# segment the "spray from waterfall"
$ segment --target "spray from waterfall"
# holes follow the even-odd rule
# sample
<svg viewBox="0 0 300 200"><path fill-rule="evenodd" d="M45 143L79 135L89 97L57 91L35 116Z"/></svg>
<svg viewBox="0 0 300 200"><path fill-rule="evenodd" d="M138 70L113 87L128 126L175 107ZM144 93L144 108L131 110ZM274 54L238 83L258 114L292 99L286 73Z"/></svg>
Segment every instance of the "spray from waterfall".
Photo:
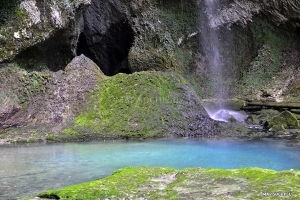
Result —
<svg viewBox="0 0 300 200"><path fill-rule="evenodd" d="M204 14L201 18L201 42L202 46L210 71L210 75L211 89L213 94L213 98L221 100L228 98L228 95L224 86L225 81L223 76L224 64L220 49L221 49L220 36L220 32L214 23L213 18L217 13L219 5L219 0L203 0L204 2L205 10ZM243 121L246 117L238 112L229 110L225 108L220 100L218 104L214 109L208 107L204 105L204 107L211 118L218 121L223 121L228 122L234 119L237 121Z"/></svg>

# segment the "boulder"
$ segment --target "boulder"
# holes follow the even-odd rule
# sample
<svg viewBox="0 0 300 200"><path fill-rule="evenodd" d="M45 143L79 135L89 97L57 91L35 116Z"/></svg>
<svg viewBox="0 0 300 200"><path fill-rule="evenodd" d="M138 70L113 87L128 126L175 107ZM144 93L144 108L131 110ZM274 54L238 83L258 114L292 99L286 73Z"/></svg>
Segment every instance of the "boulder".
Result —
<svg viewBox="0 0 300 200"><path fill-rule="evenodd" d="M273 117L268 121L268 124L269 128L274 127L272 126L281 127L279 126L286 128L299 128L299 123L295 115L288 111L285 111L281 113L280 114Z"/></svg>
<svg viewBox="0 0 300 200"><path fill-rule="evenodd" d="M198 98L182 76L175 73L159 72L139 72L128 75L124 74L118 74L101 82L98 89L90 96L89 105L81 109L80 113L75 119L73 124L63 131L61 137L80 139L84 133L86 138L137 138L168 137L212 137L216 135L220 132L217 123L210 119L201 106Z"/></svg>
<svg viewBox="0 0 300 200"><path fill-rule="evenodd" d="M97 65L83 55L76 57L67 66L64 71L60 70L60 71L48 74L46 80L41 83L40 91L30 95L25 105L24 104L22 109L17 110L12 117L11 117L2 124L3 129L4 128L15 126L16 122L22 121L22 126L33 127L38 127L38 131L42 133L46 131L58 132L67 122L74 118L78 110L78 107L82 106L86 101L86 96L97 83L99 81L105 78L104 74L99 69Z"/></svg>

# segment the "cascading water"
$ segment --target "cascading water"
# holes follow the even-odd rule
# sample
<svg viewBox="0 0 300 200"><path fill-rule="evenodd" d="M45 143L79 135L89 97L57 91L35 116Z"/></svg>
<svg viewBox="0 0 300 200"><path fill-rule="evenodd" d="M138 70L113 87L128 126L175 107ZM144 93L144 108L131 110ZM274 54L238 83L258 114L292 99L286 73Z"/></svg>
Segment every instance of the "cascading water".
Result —
<svg viewBox="0 0 300 200"><path fill-rule="evenodd" d="M214 98L218 98L219 99L224 98L225 93L222 85L223 81L222 71L223 67L222 68L223 64L221 59L221 55L219 51L220 47L219 38L219 33L217 29L212 28L211 20L214 15L215 15L219 3L218 0L204 0L205 5L206 9L203 17L201 17L201 39L202 47L206 55L205 55L207 59L209 67L210 67L210 71L212 82L212 89L214 96Z"/></svg>
<svg viewBox="0 0 300 200"><path fill-rule="evenodd" d="M202 46L210 71L211 86L213 94L213 98L221 100L229 97L228 96L224 85L225 80L223 76L224 64L222 56L220 50L221 45L219 41L220 31L216 27L213 20L213 16L215 16L217 12L219 4L219 0L204 0L205 10L204 15L200 17L201 21L201 42ZM228 122L234 120L241 122L245 120L246 116L238 112L226 109L220 100L218 107L213 109L209 108L204 105L204 107L211 118L218 121L223 121Z"/></svg>

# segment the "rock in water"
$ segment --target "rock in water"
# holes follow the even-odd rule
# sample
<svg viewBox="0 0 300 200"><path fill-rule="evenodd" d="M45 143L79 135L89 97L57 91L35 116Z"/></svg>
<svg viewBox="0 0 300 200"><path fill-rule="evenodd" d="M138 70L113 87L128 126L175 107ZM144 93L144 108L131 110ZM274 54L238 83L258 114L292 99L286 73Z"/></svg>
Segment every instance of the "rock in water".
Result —
<svg viewBox="0 0 300 200"><path fill-rule="evenodd" d="M219 121L223 121L227 122L230 121L230 120L232 117L229 112L230 111L225 110L221 110L219 111L214 115L214 119Z"/></svg>
<svg viewBox="0 0 300 200"><path fill-rule="evenodd" d="M299 128L299 123L296 116L290 112L289 111L285 111L279 114L280 115L275 116L268 121L268 127L270 128L274 126L280 126L286 128Z"/></svg>

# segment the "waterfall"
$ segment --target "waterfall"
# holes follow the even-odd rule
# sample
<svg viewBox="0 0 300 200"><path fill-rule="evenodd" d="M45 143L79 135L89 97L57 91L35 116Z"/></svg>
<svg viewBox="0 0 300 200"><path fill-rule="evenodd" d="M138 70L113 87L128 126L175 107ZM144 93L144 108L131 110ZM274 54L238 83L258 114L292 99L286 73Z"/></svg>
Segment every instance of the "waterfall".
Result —
<svg viewBox="0 0 300 200"><path fill-rule="evenodd" d="M211 84L213 94L213 98L221 99L225 97L225 91L223 85L223 78L222 74L223 65L221 56L220 52L219 31L213 27L212 23L210 19L216 14L219 2L216 0L204 0L205 5L206 9L201 21L201 41L203 50L205 54L210 71L210 75L212 86Z"/></svg>
<svg viewBox="0 0 300 200"><path fill-rule="evenodd" d="M200 18L200 27L201 31L200 42L202 45L202 49L205 55L206 60L209 67L211 87L211 90L213 94L213 98L221 100L228 98L227 92L224 86L225 80L223 75L224 65L223 58L221 54L220 32L218 28L214 23L213 18L217 13L219 5L219 0L204 0L205 11ZM239 121L244 121L246 117L238 112L229 110L224 107L223 101L219 101L219 105L215 106L215 108L208 107L204 105L204 107L211 118L218 121L223 121L228 122L233 119Z"/></svg>

